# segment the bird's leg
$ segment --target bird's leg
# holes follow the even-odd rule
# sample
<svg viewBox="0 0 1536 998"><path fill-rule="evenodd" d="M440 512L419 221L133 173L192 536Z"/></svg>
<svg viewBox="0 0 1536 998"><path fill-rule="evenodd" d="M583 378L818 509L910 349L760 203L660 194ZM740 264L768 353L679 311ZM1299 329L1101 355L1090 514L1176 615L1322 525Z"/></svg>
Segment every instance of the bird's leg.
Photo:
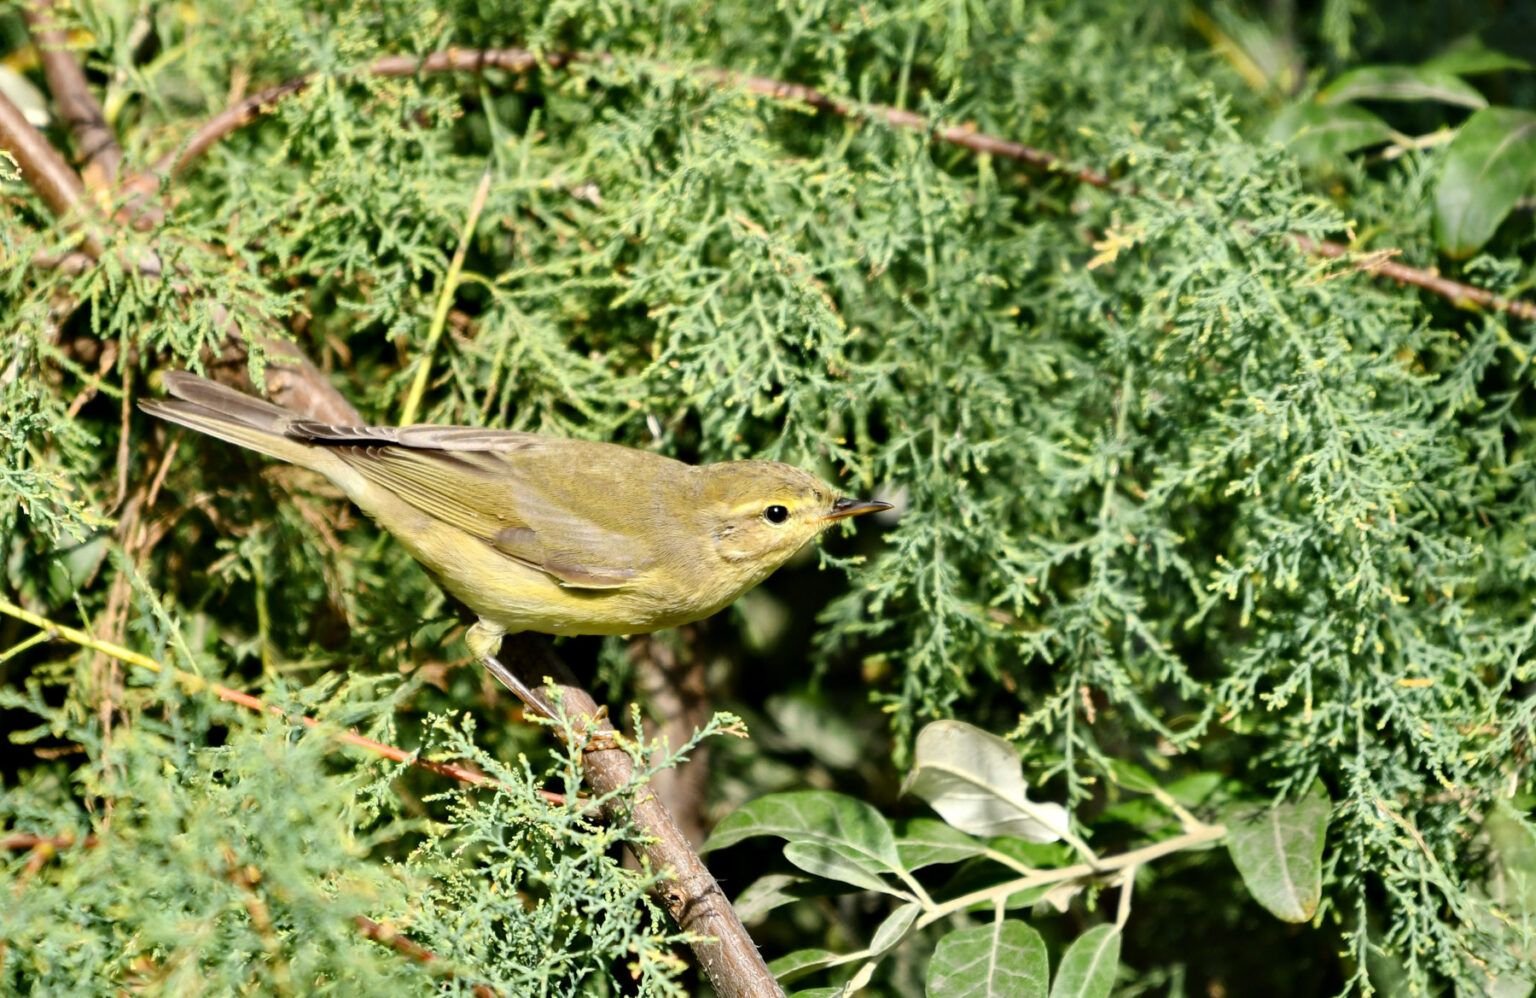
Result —
<svg viewBox="0 0 1536 998"><path fill-rule="evenodd" d="M484 665L488 672L518 697L530 709L542 716L553 719L553 714L538 696L495 656L506 633L504 629L480 619L465 633L465 641L472 655Z"/></svg>
<svg viewBox="0 0 1536 998"><path fill-rule="evenodd" d="M542 699L538 697L511 671L495 656L507 631L480 618L466 633L465 640L473 656L483 663L487 671L523 701L528 708L546 718L554 720L554 716ZM608 719L607 708L603 704L592 717L578 729L583 740L582 753L618 748L617 736Z"/></svg>

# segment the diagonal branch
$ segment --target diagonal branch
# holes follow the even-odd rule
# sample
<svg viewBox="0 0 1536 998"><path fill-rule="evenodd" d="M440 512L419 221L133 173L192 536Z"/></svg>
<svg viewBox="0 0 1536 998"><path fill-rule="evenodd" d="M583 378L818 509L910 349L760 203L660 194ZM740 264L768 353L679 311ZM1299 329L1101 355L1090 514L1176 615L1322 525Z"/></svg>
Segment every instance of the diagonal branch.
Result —
<svg viewBox="0 0 1536 998"><path fill-rule="evenodd" d="M337 730L317 719L306 715L295 717L276 705L269 704L256 697L178 669L171 669L173 677L191 692L206 690L222 701L232 703L257 713L267 713L295 721L309 728L322 730L336 741L356 747L398 763L410 765L473 786L501 787L498 782L474 769L456 764L436 762L346 729ZM103 641L77 629L61 625L24 609L0 596L0 613L36 627L48 636L61 638L79 646L147 671L159 673L168 669L162 663L114 643ZM540 794L547 803L562 807L567 799L561 794L540 790Z"/></svg>
<svg viewBox="0 0 1536 998"><path fill-rule="evenodd" d="M30 0L24 6L24 16L39 55L49 87L61 117L69 127L86 185L96 189L109 188L115 180L122 160L122 151L113 132L107 123L101 106L90 89L81 66L70 49L67 35L59 22L52 0Z"/></svg>
<svg viewBox="0 0 1536 998"><path fill-rule="evenodd" d="M1053 153L960 125L944 125L909 110L888 105L862 103L794 83L712 67L678 69L664 63L652 63L653 71L687 75L723 87L739 89L775 101L799 104L845 118L878 122L927 134L935 140L1073 178L1088 185L1125 195L1105 172L1074 165ZM605 53L549 53L538 55L521 48L486 50L449 49L423 57L391 56L380 59L361 70L369 75L402 76L448 72L478 72L488 68L524 73L540 66L563 68L574 64L610 62L613 56ZM269 112L279 101L308 87L315 77L307 74L253 95L209 119L176 151L158 161L148 176L137 178L133 183L152 190L159 177L180 174L223 138ZM1504 297L1485 288L1445 278L1435 270L1386 261L1395 251L1375 252L1355 266L1362 271L1426 291L1464 307L1473 306L1507 313L1521 319L1536 319L1536 302ZM1347 258L1352 252L1346 244L1294 235L1293 240L1303 252L1332 259Z"/></svg>
<svg viewBox="0 0 1536 998"><path fill-rule="evenodd" d="M21 169L22 178L37 194L52 213L71 227L79 227L88 209L83 196L83 185L79 176L39 131L4 93L0 93L0 150L9 153ZM99 236L88 228L83 235L83 248L93 258L99 258L106 252Z"/></svg>
<svg viewBox="0 0 1536 998"><path fill-rule="evenodd" d="M701 938L691 944L707 978L721 998L751 998L784 994L722 890L655 792L648 787L635 797L628 817L651 837L642 848L644 860L666 877L657 889L657 896L682 929ZM618 818L625 803L609 794L632 784L635 764L628 751L614 744L615 730L608 717L544 641L531 634L512 635L503 645L504 662L529 690L538 690L539 701L532 706L551 716L559 709L576 722L578 736L584 738L583 771L596 796L610 798L603 810L612 818ZM547 698L546 681L558 688L558 706Z"/></svg>

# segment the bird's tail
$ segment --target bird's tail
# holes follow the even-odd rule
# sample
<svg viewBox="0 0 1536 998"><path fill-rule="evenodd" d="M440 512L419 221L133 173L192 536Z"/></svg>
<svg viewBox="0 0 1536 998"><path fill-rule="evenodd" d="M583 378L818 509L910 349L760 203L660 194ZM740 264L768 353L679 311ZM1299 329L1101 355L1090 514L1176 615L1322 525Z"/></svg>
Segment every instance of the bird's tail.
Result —
<svg viewBox="0 0 1536 998"><path fill-rule="evenodd" d="M284 461L322 472L330 471L335 457L286 433L289 425L301 417L291 411L204 378L183 372L166 372L163 377L165 387L173 398L139 401L139 408L149 414Z"/></svg>

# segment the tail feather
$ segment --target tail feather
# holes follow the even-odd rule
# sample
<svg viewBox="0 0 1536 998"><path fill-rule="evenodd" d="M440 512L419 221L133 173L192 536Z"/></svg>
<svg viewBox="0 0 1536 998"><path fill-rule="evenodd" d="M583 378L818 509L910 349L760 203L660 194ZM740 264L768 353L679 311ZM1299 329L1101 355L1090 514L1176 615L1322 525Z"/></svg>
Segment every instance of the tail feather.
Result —
<svg viewBox="0 0 1536 998"><path fill-rule="evenodd" d="M146 413L272 457L331 475L336 471L337 459L318 448L286 435L287 426L299 417L289 410L208 380L182 372L167 372L163 382L173 398L158 400L141 400L138 407Z"/></svg>

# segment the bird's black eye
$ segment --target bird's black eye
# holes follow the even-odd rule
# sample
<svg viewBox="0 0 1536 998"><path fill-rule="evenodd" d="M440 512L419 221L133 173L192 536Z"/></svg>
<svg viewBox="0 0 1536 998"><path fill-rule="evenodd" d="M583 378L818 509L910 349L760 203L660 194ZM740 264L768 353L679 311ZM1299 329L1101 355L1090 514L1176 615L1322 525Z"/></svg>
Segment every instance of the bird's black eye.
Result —
<svg viewBox="0 0 1536 998"><path fill-rule="evenodd" d="M773 524L781 524L787 521L789 517L789 511L785 506L776 504L767 507L762 514L764 519Z"/></svg>

